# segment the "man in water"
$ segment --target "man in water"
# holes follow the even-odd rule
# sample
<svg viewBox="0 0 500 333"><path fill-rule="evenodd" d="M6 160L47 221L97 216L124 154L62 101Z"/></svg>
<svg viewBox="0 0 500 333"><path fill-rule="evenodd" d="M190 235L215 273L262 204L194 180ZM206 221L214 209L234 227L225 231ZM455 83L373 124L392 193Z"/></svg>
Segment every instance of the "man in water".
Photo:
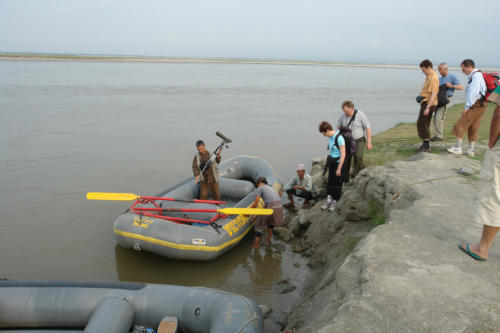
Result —
<svg viewBox="0 0 500 333"><path fill-rule="evenodd" d="M200 199L204 200L208 199L208 194L209 188L214 200L220 200L219 183L219 176L218 163L220 163L221 158L219 150L215 159L207 166L210 160L211 154L206 148L205 143L201 140L197 140L196 145L198 151L193 160L192 167L193 173L195 177L195 182L200 184ZM203 169L203 175L201 172Z"/></svg>
<svg viewBox="0 0 500 333"><path fill-rule="evenodd" d="M304 164L297 164L297 175L291 178L287 185L284 186L284 191L287 192L290 203L286 204L285 207L290 208L295 208L294 195L305 199L303 206L303 208L307 208L310 204L310 202L313 198L312 177L308 174L306 172ZM281 191L280 194L281 195L283 191Z"/></svg>
<svg viewBox="0 0 500 333"><path fill-rule="evenodd" d="M463 88L456 76L448 72L448 64L444 62L438 65L438 70L441 76L439 82L440 88L442 85L446 85L446 95L449 101L453 95L455 90L462 90ZM434 136L430 141L442 141L444 137L443 134L443 127L445 118L445 114L447 106L446 105L442 106L438 106L434 114Z"/></svg>
<svg viewBox="0 0 500 333"><path fill-rule="evenodd" d="M356 150L353 156L346 156L346 159L344 163L343 182L348 184L350 173L351 160L354 156L354 167L353 178L364 168L363 157L365 146L367 150L372 149L371 132L370 124L365 114L359 110L355 110L353 102L347 100L342 103L341 107L344 113L339 118L337 122L337 130L342 126L350 129L356 144Z"/></svg>
<svg viewBox="0 0 500 333"><path fill-rule="evenodd" d="M265 208L273 209L273 214L266 216L258 216L254 227L255 233L254 243L251 248L258 249L259 247L261 238L265 228L267 227L267 235L266 242L271 243L272 232L274 227L280 226L284 225L283 206L280 198L277 192L272 187L268 185L267 179L264 177L257 178L257 184L258 188L256 194L255 200L249 208L253 208L257 207L261 197L265 204Z"/></svg>

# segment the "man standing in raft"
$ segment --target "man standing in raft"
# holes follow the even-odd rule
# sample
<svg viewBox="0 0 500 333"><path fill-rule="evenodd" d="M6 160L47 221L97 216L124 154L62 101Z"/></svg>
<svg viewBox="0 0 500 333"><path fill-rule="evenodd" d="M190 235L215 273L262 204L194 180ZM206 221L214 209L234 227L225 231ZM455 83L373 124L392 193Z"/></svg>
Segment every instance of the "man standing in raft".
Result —
<svg viewBox="0 0 500 333"><path fill-rule="evenodd" d="M249 208L256 208L258 205L261 198L262 198L265 204L265 208L273 209L273 215L263 215L258 217L254 227L255 233L255 239L252 247L258 250L263 231L267 226L268 234L266 240L267 244L271 242L273 228L284 225L283 205L277 192L269 185L265 177L261 177L257 179L257 185L258 187L255 200Z"/></svg>
<svg viewBox="0 0 500 333"><path fill-rule="evenodd" d="M200 184L200 199L204 200L208 199L208 194L209 188L214 200L221 201L218 181L219 183L219 176L218 163L220 163L221 158L220 154L221 150L218 150L216 158L208 165L212 154L207 150L203 140L197 140L196 145L198 151L193 160L192 167L193 173L195 177L195 182Z"/></svg>

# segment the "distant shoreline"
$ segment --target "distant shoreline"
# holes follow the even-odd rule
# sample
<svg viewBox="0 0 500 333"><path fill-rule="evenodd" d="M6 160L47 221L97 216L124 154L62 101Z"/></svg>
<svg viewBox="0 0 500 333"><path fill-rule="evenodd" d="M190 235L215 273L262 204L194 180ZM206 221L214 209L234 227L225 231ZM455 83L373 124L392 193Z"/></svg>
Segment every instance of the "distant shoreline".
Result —
<svg viewBox="0 0 500 333"><path fill-rule="evenodd" d="M218 63L241 64L260 64L283 65L297 65L320 66L360 67L385 68L410 69L418 69L417 65L380 64L370 63L329 62L325 61L312 61L272 60L250 59L236 59L214 58L177 58L161 57L107 56L75 55L55 55L33 54L16 54L0 53L0 60L15 60L38 61L92 61L115 62L154 62L177 63Z"/></svg>
<svg viewBox="0 0 500 333"><path fill-rule="evenodd" d="M418 65L402 64L379 64L375 63L343 62L315 61L289 60L256 59L224 58L185 58L145 56L125 56L85 55L57 54L34 54L12 53L0 53L0 61L7 61L11 60L22 61L72 61L119 62L145 62L168 63L205 63L228 64L247 64L282 65L317 66L346 67L380 68L393 69L419 69ZM480 70L500 72L500 66L480 66ZM460 71L460 67L449 66L449 70ZM437 71L437 63L435 67Z"/></svg>

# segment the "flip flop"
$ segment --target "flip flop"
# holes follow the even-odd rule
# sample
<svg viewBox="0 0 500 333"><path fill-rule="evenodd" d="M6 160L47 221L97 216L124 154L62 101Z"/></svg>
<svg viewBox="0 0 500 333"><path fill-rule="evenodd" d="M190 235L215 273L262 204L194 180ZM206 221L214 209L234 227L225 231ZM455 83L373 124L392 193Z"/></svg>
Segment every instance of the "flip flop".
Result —
<svg viewBox="0 0 500 333"><path fill-rule="evenodd" d="M459 247L462 251L466 253L473 258L479 261L486 261L486 259L481 257L478 255L472 252L469 247L469 243L466 243L466 247L464 248L461 243L459 246Z"/></svg>

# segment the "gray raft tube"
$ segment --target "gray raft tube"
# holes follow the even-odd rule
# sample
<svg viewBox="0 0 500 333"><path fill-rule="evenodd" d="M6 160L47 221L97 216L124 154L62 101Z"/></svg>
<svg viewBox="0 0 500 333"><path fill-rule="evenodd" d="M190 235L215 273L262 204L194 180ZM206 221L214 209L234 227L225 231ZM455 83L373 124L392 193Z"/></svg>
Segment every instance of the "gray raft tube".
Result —
<svg viewBox="0 0 500 333"><path fill-rule="evenodd" d="M267 181L270 186L282 186L279 176L274 169L270 166L268 162L259 157L241 155L222 162L219 166L219 176L223 179L249 180L256 184L258 177L266 177ZM168 188L156 196L171 196L175 195L176 199L188 200L196 198L199 196L198 185L194 183L194 177L189 177L174 186ZM238 186L237 182L229 182L221 189L221 193L224 197L233 198L241 198L248 194L248 185ZM231 186L233 189L231 192Z"/></svg>
<svg viewBox="0 0 500 333"><path fill-rule="evenodd" d="M254 333L263 332L263 318L259 307L252 301L242 296L208 288L117 282L70 282L48 281L0 281L0 332L33 333L77 332L96 333L128 333L137 325L157 329L164 317L177 318L180 332L194 332L227 333L231 332Z"/></svg>
<svg viewBox="0 0 500 333"><path fill-rule="evenodd" d="M246 207L252 203L255 197L253 193L256 187L254 185L259 177L266 177L269 185L276 188L277 192L281 188L282 184L278 175L270 165L263 159L259 157L245 156L238 156L219 164L219 171L220 177L219 188L222 200L229 202L221 207L229 206L241 208ZM164 196L184 200L191 200L199 197L199 186L194 182L194 177L190 177L171 187L156 196ZM172 207L185 208L187 207L194 208L218 209L219 207L215 205L185 203L168 201L158 201L161 207L166 208ZM192 219L209 220L216 214L212 213L192 213L187 215ZM176 217L183 217L187 214L181 213L168 213L169 216Z"/></svg>

